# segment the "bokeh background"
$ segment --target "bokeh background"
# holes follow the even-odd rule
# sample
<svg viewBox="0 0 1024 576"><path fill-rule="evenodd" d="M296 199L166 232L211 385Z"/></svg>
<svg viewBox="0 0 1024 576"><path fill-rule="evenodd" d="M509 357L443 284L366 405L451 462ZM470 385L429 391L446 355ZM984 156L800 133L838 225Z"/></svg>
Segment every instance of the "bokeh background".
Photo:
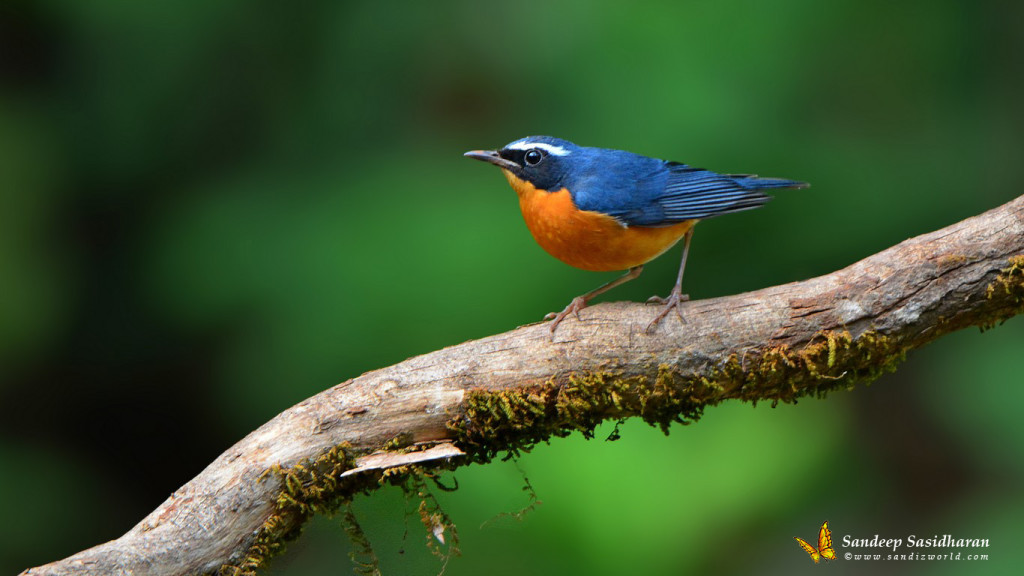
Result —
<svg viewBox="0 0 1024 576"><path fill-rule="evenodd" d="M701 224L689 262L686 290L695 298L732 294L827 273L904 239L995 207L1023 193L1024 4L1004 2L817 0L656 2L522 1L359 2L10 0L0 5L0 563L0 573L15 573L120 535L242 436L290 405L354 375L442 347L535 321L611 276L573 270L544 254L526 232L513 194L496 170L460 156L467 149L498 146L527 134L553 134L583 144L622 148L727 172L751 172L810 181L812 189L781 193L767 208ZM1018 573L1024 526L1024 430L1018 422L1024 391L1020 360L1024 321L1018 318L983 334L968 329L912 354L901 370L869 386L792 406L726 404L668 437L638 422L627 422L617 443L571 437L538 447L519 462L544 504L520 522L495 516L527 505L521 474L511 462L458 469L459 491L439 496L461 531L463 555L450 563L447 574L860 573L863 566L842 560L816 568L791 537L813 539L822 520L830 520L836 538L947 534L991 539L987 563L873 563L877 574ZM391 488L355 504L387 574L437 574L414 514L404 541L406 502ZM345 574L350 548L337 519L319 518L267 573L278 575ZM611 298L641 300L671 287L678 262L673 252Z"/></svg>

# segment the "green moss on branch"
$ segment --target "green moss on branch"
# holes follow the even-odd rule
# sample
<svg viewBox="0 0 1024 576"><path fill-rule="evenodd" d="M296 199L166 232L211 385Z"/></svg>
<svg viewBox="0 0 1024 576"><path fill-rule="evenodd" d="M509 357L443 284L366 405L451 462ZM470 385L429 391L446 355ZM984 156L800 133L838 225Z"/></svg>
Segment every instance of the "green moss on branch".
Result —
<svg viewBox="0 0 1024 576"><path fill-rule="evenodd" d="M682 374L672 365L662 364L654 377L599 372L571 375L560 381L553 378L542 384L519 389L498 391L472 390L464 402L464 413L448 422L458 444L476 461L486 462L503 452L516 454L552 437L563 437L577 430L587 437L592 437L595 429L603 420L636 417L667 432L673 423L689 423L699 419L705 407L729 398L753 401L792 402L808 394L821 395L834 388L872 380L887 371L892 371L905 356L906 348L890 338L873 331L866 332L855 338L848 332L825 331L819 334L808 344L798 349L779 345L762 351L730 356L725 362L701 375Z"/></svg>

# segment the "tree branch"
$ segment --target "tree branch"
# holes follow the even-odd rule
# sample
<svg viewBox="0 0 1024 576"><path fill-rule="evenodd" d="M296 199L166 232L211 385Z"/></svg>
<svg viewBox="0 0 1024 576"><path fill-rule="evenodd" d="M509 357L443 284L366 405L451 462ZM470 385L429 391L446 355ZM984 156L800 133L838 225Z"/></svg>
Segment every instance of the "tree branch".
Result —
<svg viewBox="0 0 1024 576"><path fill-rule="evenodd" d="M587 434L603 419L637 416L666 428L671 422L697 419L704 407L728 399L788 401L874 377L894 367L906 352L954 330L974 325L988 327L1024 310L1024 195L997 209L903 243L826 276L728 297L689 302L685 306L685 324L669 317L650 335L643 330L656 310L640 303L610 303L585 309L580 322L570 319L560 326L553 342L546 324L537 324L419 356L351 379L288 409L233 446L122 537L22 574L117 574L158 575L249 571L273 552L280 539L294 534L305 519L389 478L399 478L431 466L489 460L499 452L520 450L548 437L580 430Z"/></svg>

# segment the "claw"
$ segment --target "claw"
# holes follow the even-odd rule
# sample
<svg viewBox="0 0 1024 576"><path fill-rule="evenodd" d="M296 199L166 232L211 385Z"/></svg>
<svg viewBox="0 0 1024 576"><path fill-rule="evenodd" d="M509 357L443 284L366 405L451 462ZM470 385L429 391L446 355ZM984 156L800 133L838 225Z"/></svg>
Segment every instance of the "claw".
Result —
<svg viewBox="0 0 1024 576"><path fill-rule="evenodd" d="M663 298L655 296L648 300L649 303L660 303L666 305L663 309L646 327L645 332L650 333L653 328L673 310L674 310L679 317L682 323L686 323L681 310L682 303L689 300L689 295L682 294L678 285L672 289L668 298Z"/></svg>
<svg viewBox="0 0 1024 576"><path fill-rule="evenodd" d="M655 295L649 298L645 303L652 304L668 304L672 300L673 296L670 294L669 298L663 298L659 296ZM679 302L685 302L690 300L689 294L679 294L678 297Z"/></svg>
<svg viewBox="0 0 1024 576"><path fill-rule="evenodd" d="M558 313L551 312L545 316L545 320L553 319L550 329L552 337L558 325L570 314L574 314L579 322L581 319L579 312L587 306L587 300L582 296L578 296L572 300L568 306L562 311Z"/></svg>

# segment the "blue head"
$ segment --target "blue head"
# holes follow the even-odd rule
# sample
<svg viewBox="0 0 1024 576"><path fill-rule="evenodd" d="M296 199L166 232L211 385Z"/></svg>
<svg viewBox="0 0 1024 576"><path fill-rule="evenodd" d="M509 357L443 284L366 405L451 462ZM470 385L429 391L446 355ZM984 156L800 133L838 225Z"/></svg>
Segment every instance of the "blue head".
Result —
<svg viewBox="0 0 1024 576"><path fill-rule="evenodd" d="M508 171L518 179L528 182L538 189L552 191L560 189L582 168L590 164L588 156L593 149L581 147L565 140L549 136L531 136L511 142L499 150L482 151L478 150L467 152L465 156L491 163Z"/></svg>

